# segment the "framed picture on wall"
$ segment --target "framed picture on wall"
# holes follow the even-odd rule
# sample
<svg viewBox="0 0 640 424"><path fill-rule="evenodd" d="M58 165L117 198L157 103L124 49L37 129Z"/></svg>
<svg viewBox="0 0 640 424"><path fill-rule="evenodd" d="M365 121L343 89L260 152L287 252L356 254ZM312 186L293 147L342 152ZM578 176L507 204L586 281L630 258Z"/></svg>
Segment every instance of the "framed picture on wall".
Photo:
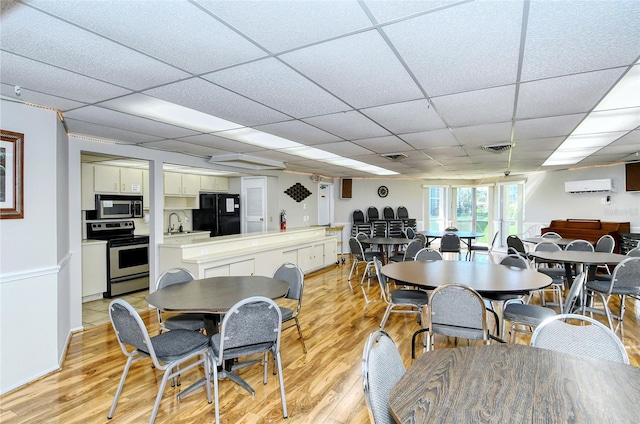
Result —
<svg viewBox="0 0 640 424"><path fill-rule="evenodd" d="M0 130L0 219L21 219L24 217L23 202L23 195L24 191L23 182L24 175L23 168L23 150L24 134Z"/></svg>

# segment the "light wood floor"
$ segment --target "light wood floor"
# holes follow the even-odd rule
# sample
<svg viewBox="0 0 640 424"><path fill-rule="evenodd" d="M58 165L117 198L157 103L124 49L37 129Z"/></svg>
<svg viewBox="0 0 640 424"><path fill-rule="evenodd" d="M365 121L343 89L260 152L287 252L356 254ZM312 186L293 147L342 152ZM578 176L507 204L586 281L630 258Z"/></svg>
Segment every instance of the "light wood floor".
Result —
<svg viewBox="0 0 640 424"><path fill-rule="evenodd" d="M283 333L282 353L285 385L289 415L288 423L367 423L368 419L360 378L362 348L367 335L378 328L385 306L379 301L366 306L357 283L353 292L349 290L347 279L351 263L347 263L307 276L301 320L308 350L304 356L294 328ZM103 324L73 335L62 370L0 397L0 420L3 424L16 423L104 423L125 362L110 324ZM283 422L277 377L270 373L267 386L262 385L261 367L253 366L239 372L256 390L255 398L229 380L220 382L221 420L226 423L256 423ZM161 375L146 360L132 366L112 423L139 423L148 421ZM175 396L179 389L168 387L163 397L156 423L206 423L215 421L213 405L207 404L203 388L179 402ZM385 329L397 343L408 368L412 363L410 348L411 334L420 327L412 315L392 314ZM640 366L640 305L628 300L623 340L633 365ZM155 313L149 309L141 314L151 333L156 335L157 325ZM183 375L184 388L197 378L196 370ZM375 280L371 280L370 297L375 298L379 295ZM449 340L437 337L436 348L448 347ZM518 343L528 343L529 335L518 338Z"/></svg>

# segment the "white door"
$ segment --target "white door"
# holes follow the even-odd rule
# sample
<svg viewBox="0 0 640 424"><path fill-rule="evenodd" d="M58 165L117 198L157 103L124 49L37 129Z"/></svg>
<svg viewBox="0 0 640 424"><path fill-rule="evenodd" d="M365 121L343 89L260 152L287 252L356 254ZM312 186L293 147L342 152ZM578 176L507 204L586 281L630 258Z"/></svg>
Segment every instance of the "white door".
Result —
<svg viewBox="0 0 640 424"><path fill-rule="evenodd" d="M242 216L241 228L243 233L257 232L266 231L267 227L266 196L266 177L243 177L241 181L241 194Z"/></svg>
<svg viewBox="0 0 640 424"><path fill-rule="evenodd" d="M333 213L333 184L322 183L318 183L318 225L330 225L332 221Z"/></svg>

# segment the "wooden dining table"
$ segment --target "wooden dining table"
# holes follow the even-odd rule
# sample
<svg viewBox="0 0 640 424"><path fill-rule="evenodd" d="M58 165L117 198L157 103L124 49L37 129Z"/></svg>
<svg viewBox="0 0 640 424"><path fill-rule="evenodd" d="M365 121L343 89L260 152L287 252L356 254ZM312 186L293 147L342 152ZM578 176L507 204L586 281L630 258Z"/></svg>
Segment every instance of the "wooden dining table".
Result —
<svg viewBox="0 0 640 424"><path fill-rule="evenodd" d="M203 313L205 320L205 332L210 336L218 332L217 327L222 315L238 302L244 299L254 296L262 296L273 299L284 297L289 292L289 284L285 281L263 276L221 276L195 280L185 283L175 284L161 288L145 297L146 302L162 311L171 312L194 313ZM220 378L228 378L248 391L253 394L253 390L246 381L233 372L233 361L229 361L219 373ZM201 379L180 393L177 397L180 399L205 384L206 380Z"/></svg>
<svg viewBox="0 0 640 424"><path fill-rule="evenodd" d="M637 422L640 414L640 368L624 364L522 345L500 344L434 350L421 355L394 386L389 395L389 406L396 422L401 423L625 423Z"/></svg>

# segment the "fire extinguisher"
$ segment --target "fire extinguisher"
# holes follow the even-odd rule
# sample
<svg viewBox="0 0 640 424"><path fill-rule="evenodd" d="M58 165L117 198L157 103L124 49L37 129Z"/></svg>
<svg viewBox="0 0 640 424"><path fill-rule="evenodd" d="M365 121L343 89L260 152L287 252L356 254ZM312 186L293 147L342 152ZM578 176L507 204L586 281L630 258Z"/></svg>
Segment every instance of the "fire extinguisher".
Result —
<svg viewBox="0 0 640 424"><path fill-rule="evenodd" d="M286 230L286 211L284 210L282 210L280 214L280 230L282 231Z"/></svg>

